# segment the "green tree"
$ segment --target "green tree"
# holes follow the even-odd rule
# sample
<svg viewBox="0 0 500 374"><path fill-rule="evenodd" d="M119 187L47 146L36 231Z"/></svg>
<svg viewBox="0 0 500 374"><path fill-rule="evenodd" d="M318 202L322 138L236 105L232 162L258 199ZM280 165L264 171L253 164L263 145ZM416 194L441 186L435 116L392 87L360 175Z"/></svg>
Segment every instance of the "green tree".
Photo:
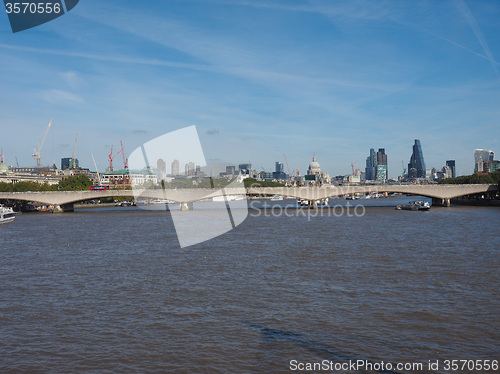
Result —
<svg viewBox="0 0 500 374"><path fill-rule="evenodd" d="M60 181L55 189L58 190L63 191L84 190L88 190L92 184L92 182L87 176L82 174L83 175L74 176L65 178L61 181Z"/></svg>
<svg viewBox="0 0 500 374"><path fill-rule="evenodd" d="M285 185L281 183L277 182L275 182L259 181L253 178L248 178L244 179L244 184L246 188L251 187L285 187Z"/></svg>

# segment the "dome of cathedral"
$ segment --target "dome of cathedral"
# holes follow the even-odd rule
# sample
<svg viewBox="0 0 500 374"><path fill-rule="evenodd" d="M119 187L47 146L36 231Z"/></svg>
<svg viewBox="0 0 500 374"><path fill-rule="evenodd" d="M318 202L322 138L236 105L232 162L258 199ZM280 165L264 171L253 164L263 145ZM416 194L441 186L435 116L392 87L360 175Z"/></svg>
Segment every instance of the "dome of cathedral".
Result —
<svg viewBox="0 0 500 374"><path fill-rule="evenodd" d="M316 158L314 154L312 162L309 164L308 173L309 175L316 174L321 174L321 169L319 164L316 160Z"/></svg>

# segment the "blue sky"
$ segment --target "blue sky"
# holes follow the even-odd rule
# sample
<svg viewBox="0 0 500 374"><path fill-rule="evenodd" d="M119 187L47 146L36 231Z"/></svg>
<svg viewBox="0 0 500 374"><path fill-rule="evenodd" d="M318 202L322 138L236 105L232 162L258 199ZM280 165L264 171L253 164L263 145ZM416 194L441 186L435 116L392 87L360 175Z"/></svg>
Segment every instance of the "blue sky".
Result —
<svg viewBox="0 0 500 374"><path fill-rule="evenodd" d="M82 166L94 169L91 154L95 156L99 169L105 169L111 145L117 148L121 139L128 153L150 139L187 126L196 125L207 160L214 162L251 162L257 170L273 170L275 161L283 161L285 153L291 170L305 172L314 152L323 170L333 175L350 173L352 161L363 170L370 148L385 148L388 155L389 175L395 177L402 173L402 162L407 166L415 137L420 139L427 167L442 167L447 159L456 159L458 174L470 174L473 170L473 149L479 148L491 149L499 153L500 105L500 2L496 1L238 1L175 1L81 0L77 7L63 17L32 29L13 34L2 5L0 19L0 142L7 164L34 165L31 151L52 117L54 121L42 152L42 163L60 165L60 158L72 156L75 134L79 132L78 157ZM120 156L114 163L121 165Z"/></svg>

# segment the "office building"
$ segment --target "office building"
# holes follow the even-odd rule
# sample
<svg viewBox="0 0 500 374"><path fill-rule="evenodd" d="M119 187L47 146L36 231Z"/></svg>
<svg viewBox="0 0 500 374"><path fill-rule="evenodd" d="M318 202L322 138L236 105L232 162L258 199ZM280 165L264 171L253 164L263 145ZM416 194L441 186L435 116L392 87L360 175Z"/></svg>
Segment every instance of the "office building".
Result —
<svg viewBox="0 0 500 374"><path fill-rule="evenodd" d="M187 162L189 163L185 164L185 175L187 176L191 176L195 175L195 164L192 162Z"/></svg>
<svg viewBox="0 0 500 374"><path fill-rule="evenodd" d="M179 160L174 160L171 164L171 173L174 177L175 176L180 174L180 165Z"/></svg>
<svg viewBox="0 0 500 374"><path fill-rule="evenodd" d="M272 173L273 178L279 180L286 180L290 177L284 172L284 167L283 163L279 162L275 162L275 172Z"/></svg>
<svg viewBox="0 0 500 374"><path fill-rule="evenodd" d="M446 166L450 168L451 172L451 178L456 178L456 167L455 160L447 160L446 162Z"/></svg>
<svg viewBox="0 0 500 374"><path fill-rule="evenodd" d="M78 169L79 167L79 160L76 158L71 157L69 158L62 158L61 161L61 168L62 170L71 169Z"/></svg>
<svg viewBox="0 0 500 374"><path fill-rule="evenodd" d="M474 171L475 173L479 173L484 172L483 162L487 161L493 161L495 156L495 155L494 151L483 149L475 149L474 152L474 160L475 164Z"/></svg>
<svg viewBox="0 0 500 374"><path fill-rule="evenodd" d="M383 181L388 179L387 159L387 155L385 153L385 148L380 148L376 154L373 148L372 148L369 155L366 160L365 176L366 180L376 180Z"/></svg>
<svg viewBox="0 0 500 374"><path fill-rule="evenodd" d="M426 178L426 171L424 159L420 141L421 140L415 139L415 142L413 146L413 150L408 167L408 178Z"/></svg>

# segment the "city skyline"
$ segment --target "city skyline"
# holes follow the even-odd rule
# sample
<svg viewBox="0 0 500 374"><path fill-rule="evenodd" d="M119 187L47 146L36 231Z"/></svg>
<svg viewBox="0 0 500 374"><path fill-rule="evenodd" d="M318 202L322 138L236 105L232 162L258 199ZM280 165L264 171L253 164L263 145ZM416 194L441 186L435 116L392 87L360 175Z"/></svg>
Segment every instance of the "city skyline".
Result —
<svg viewBox="0 0 500 374"><path fill-rule="evenodd" d="M274 162L285 162L285 153L291 170L305 170L314 152L323 170L332 175L351 174L351 164L359 159L359 169L369 149L381 147L387 151L389 178L395 178L402 173L401 161L408 166L414 139L420 139L427 169L444 167L447 160L456 160L456 175L473 174L475 149L498 150L500 79L496 58L500 53L499 27L500 5L496 2L387 2L306 2L302 3L245 1L230 4L221 1L155 2L145 6L129 1L102 2L86 0L64 17L29 30L12 35L5 12L0 18L0 57L4 65L0 75L0 123L3 135L0 143L8 165L32 166L36 163L30 155L50 120L54 120L41 154L42 164L59 165L61 158L72 157L75 133L79 133L78 158L81 166L93 169L92 153L100 170L106 169L110 147L123 141L126 154L148 140L186 126L196 124L207 162L251 163L258 169L274 170Z"/></svg>

